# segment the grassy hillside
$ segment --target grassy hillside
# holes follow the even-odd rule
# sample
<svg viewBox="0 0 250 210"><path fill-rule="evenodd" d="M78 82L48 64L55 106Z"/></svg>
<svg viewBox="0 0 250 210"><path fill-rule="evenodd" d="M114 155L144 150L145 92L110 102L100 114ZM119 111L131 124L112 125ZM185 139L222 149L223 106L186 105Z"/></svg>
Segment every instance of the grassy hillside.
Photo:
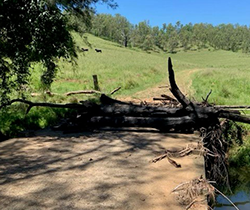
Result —
<svg viewBox="0 0 250 210"><path fill-rule="evenodd" d="M88 41L92 47L88 47L84 41L84 38L74 33L75 41L79 47L89 48L88 52L78 52L78 58L76 67L71 64L62 60L58 62L60 69L52 86L52 92L61 93L76 90L93 89L92 75L97 74L102 92L108 93L120 86L123 88L118 93L124 95L132 94L137 91L151 86L160 82L166 75L166 70L167 66L166 59L156 54L151 54L138 50L127 49L122 47L117 44L89 35L88 36ZM39 87L37 79L39 71L39 67L36 68L37 73L33 79L35 88ZM95 48L101 49L103 53L95 53Z"/></svg>
<svg viewBox="0 0 250 210"><path fill-rule="evenodd" d="M131 49L122 47L115 43L104 40L91 35L87 35L91 48L84 42L84 38L77 34L73 34L78 48L89 48L89 51L84 53L79 50L78 55L77 66L62 60L58 61L59 70L56 78L52 86L52 92L62 94L69 91L80 90L93 89L92 75L97 74L102 92L107 94L119 86L123 87L116 94L116 96L132 95L141 90L145 90L150 91L150 87L166 83L168 78L167 69L167 62L168 56L172 58L178 84L182 84L183 92L188 93L190 97L195 97L199 102L212 88L213 92L208 101L220 104L250 104L250 99L249 95L250 87L250 55L225 51L214 51L204 50L200 51L180 52L171 55L163 52L158 53L154 52L149 53L136 49ZM33 108L28 115L25 115L26 106L17 104L0 113L0 131L7 134L14 135L18 132L26 128L34 128L45 127L55 122L59 116L66 114L61 110L45 108ZM39 79L42 71L41 66L36 64L31 77L31 82L32 86L30 92L41 92ZM63 96L49 97L45 100L56 102L73 102L79 100L84 100L90 96L82 95L67 97ZM30 98L33 101L40 101L44 99L40 97ZM95 53L94 48L102 49L103 53Z"/></svg>

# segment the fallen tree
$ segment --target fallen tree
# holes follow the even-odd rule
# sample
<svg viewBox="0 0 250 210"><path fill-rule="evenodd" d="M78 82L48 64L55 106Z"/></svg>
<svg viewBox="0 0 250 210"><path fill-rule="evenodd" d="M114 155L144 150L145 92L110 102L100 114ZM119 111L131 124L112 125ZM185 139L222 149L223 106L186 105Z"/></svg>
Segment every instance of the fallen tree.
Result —
<svg viewBox="0 0 250 210"><path fill-rule="evenodd" d="M212 106L207 103L207 99L211 92L208 95L202 103L195 103L191 101L181 92L176 83L173 69L170 57L168 61L168 66L170 89L172 93L180 105L173 108L167 107L160 107L140 105L119 101L102 94L100 98L100 104L83 101L81 103L67 104L45 103L37 103L21 99L14 99L8 104L3 105L0 109L4 106L17 102L21 102L28 105L27 114L31 108L35 106L62 108L68 108L77 110L77 116L75 119L71 119L76 126L84 128L96 128L104 126L115 127L149 127L158 129L165 132L191 132L195 130L198 130L203 127L207 128L212 126L219 125L219 119L224 118L239 122L250 123L250 118L241 115L239 111L230 109L228 106ZM167 99L176 100L169 96L163 95L163 98Z"/></svg>
<svg viewBox="0 0 250 210"><path fill-rule="evenodd" d="M225 163L227 144L224 140L222 134L222 126L221 119L226 119L250 124L250 118L242 115L238 109L248 109L250 106L246 105L242 106L220 106L212 105L207 102L211 91L201 103L197 103L190 100L181 92L176 83L171 60L169 57L168 64L170 90L175 98L170 96L162 95L161 98L155 98L155 100L167 100L174 104L174 107L141 105L119 101L102 94L100 98L100 103L95 103L88 101L81 101L80 103L68 104L45 103L33 102L21 99L15 99L6 104L2 105L0 109L13 103L19 102L27 104L27 115L31 108L37 106L59 108L67 108L77 110L77 114L72 118L56 127L58 129L77 128L77 130L94 129L105 126L112 127L146 127L155 128L163 132L182 132L187 133L199 130L202 138L202 147L181 149L178 153L179 156L186 155L190 153L197 148L202 152L205 158L206 169L206 179L215 180L219 183L225 183L229 186L227 170ZM182 166L168 156L174 153L166 150L163 154L153 159L153 163L167 158L170 163L177 168ZM112 93L120 89L116 88ZM189 205L190 207L193 203L193 200ZM79 91L70 94L80 93Z"/></svg>

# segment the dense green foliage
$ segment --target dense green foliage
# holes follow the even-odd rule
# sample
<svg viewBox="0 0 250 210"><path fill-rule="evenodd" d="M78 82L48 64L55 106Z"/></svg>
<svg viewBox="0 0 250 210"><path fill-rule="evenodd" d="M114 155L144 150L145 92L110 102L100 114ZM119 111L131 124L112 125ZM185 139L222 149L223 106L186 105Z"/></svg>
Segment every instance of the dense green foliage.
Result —
<svg viewBox="0 0 250 210"><path fill-rule="evenodd" d="M41 62L46 67L41 76L44 85L49 86L53 80L56 71L55 58L59 57L72 58L76 56L72 39L67 27L66 20L56 7L51 7L44 1L22 0L10 0L6 1L1 1L0 8L0 72L1 76L0 85L0 101L5 102L8 98L9 94L14 90L21 94L25 89L25 85L28 84L30 73L30 64L33 62Z"/></svg>
<svg viewBox="0 0 250 210"><path fill-rule="evenodd" d="M76 56L73 40L71 36L70 31L73 27L69 17L76 16L81 17L83 25L90 25L91 15L93 12L92 4L99 2L106 3L113 7L117 5L111 0L75 0L77 1L63 0L4 0L0 2L0 91L0 103L6 103L10 97L10 94L16 91L17 94L24 96L25 90L28 84L32 69L30 67L33 62L40 62L44 66L41 78L44 88L49 88L55 76L57 68L56 63L56 59L63 57L72 62Z"/></svg>
<svg viewBox="0 0 250 210"><path fill-rule="evenodd" d="M156 26L152 28L146 20L135 25L130 24L126 18L118 14L114 16L107 14L100 14L93 17L93 24L92 33L98 36L104 37L122 44L124 43L124 37L126 37L126 42L128 46L132 46L139 47L145 50L156 50L160 49L168 52L173 53L180 49L186 50L195 49L201 49L211 47L215 49L229 50L235 52L241 50L244 52L250 52L250 28L246 26L227 24L221 24L217 26L213 26L212 24L203 24L205 23L194 24L190 23L186 25L182 25L179 21L175 25L169 24L165 24L160 28ZM121 25L119 20L123 20ZM122 32L126 30L126 33Z"/></svg>

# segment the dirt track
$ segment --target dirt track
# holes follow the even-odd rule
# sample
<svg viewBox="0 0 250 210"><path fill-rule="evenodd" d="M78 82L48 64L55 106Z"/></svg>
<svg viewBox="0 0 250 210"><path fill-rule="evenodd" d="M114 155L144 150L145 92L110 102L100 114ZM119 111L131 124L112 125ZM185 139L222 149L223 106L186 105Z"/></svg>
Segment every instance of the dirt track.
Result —
<svg viewBox="0 0 250 210"><path fill-rule="evenodd" d="M174 159L183 166L175 169L166 158L156 163L150 162L155 156L167 149L185 147L187 143L196 142L200 139L196 135L172 134L164 134L149 130L141 132L113 131L104 131L92 133L63 134L46 130L39 132L33 137L11 139L0 144L0 209L19 210L37 210L41 209L58 210L68 209L81 210L99 210L103 209L128 210L180 210L185 208L177 203L170 191L179 184L197 177L204 173L203 157L196 155L192 155L179 159Z"/></svg>

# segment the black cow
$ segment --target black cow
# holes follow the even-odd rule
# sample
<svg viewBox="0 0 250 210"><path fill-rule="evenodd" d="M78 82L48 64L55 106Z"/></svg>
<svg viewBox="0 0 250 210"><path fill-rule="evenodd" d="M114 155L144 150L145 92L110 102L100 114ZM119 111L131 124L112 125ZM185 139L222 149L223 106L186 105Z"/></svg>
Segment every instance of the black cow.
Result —
<svg viewBox="0 0 250 210"><path fill-rule="evenodd" d="M96 49L94 50L98 53L102 53L102 50L98 49Z"/></svg>
<svg viewBox="0 0 250 210"><path fill-rule="evenodd" d="M80 49L84 52L87 51L88 51L90 50L83 48Z"/></svg>

